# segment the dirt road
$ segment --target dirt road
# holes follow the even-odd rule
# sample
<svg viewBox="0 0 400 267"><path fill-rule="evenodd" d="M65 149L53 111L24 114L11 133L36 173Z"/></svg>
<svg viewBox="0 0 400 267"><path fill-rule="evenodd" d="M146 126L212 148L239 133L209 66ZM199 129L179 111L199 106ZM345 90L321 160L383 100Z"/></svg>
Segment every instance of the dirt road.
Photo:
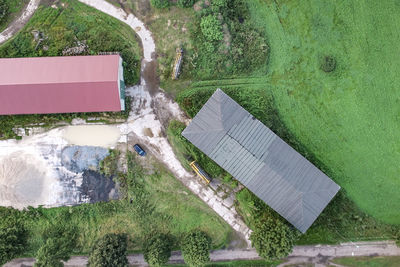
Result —
<svg viewBox="0 0 400 267"><path fill-rule="evenodd" d="M284 263L278 265L279 267L290 266L295 266L298 264L310 263L314 266L329 266L331 260L336 257L365 256L400 256L400 248L396 246L395 242L391 241L382 241L378 242L368 242L346 243L332 246L328 245L306 246L296 246L290 256L286 258ZM257 253L254 249L246 249L242 250L216 250L211 252L210 257L211 261L215 262L222 261L247 260L255 260L260 259ZM23 259L17 259L5 265L5 267L12 267L33 266L34 259L30 258ZM129 263L135 266L148 266L144 259L142 254L128 255ZM83 256L78 257L73 257L64 265L69 267L76 266L86 266L87 262L87 257ZM180 252L173 252L173 253L168 263L183 263L183 259Z"/></svg>
<svg viewBox="0 0 400 267"><path fill-rule="evenodd" d="M126 14L124 10L116 7L104 0L78 0L109 15L114 17L130 26L136 32L142 43L144 57L142 61L141 72L141 80L139 85L127 88L126 94L133 97L132 110L127 122L118 126L122 133L127 136L127 141L134 140L145 145L148 150L174 173L176 177L218 214L235 230L243 235L248 246L250 246L249 236L251 231L246 225L237 213L234 207L232 199L224 199L216 194L213 189L204 185L198 178L184 168L176 157L165 135L165 128L169 119L173 118L187 123L187 119L177 104L167 97L163 90L158 87L156 68L157 64L155 55L156 51L155 43L150 32L141 21L132 14ZM148 134L150 129L151 134Z"/></svg>
<svg viewBox="0 0 400 267"><path fill-rule="evenodd" d="M30 1L26 8L20 17L18 18L12 22L10 24L4 31L0 33L0 44L3 43L9 39L25 25L30 18L34 13L37 8L38 8L40 0L30 0Z"/></svg>

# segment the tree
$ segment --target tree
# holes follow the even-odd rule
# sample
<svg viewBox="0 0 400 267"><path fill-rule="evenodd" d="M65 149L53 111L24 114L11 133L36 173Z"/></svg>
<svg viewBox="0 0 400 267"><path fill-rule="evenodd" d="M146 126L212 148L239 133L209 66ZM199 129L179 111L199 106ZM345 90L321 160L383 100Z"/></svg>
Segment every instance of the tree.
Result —
<svg viewBox="0 0 400 267"><path fill-rule="evenodd" d="M287 256L292 250L295 240L297 236L296 232L285 223L278 219L268 217L257 221L255 225L255 230L251 233L250 239L252 242L252 246L255 247L259 255L267 260L272 260L282 258Z"/></svg>
<svg viewBox="0 0 400 267"><path fill-rule="evenodd" d="M177 3L178 6L183 8L192 7L194 5L195 1L196 0L178 0Z"/></svg>
<svg viewBox="0 0 400 267"><path fill-rule="evenodd" d="M162 266L166 264L171 255L172 245L172 240L168 235L164 234L155 234L145 242L144 247L144 257L147 263L151 266Z"/></svg>
<svg viewBox="0 0 400 267"><path fill-rule="evenodd" d="M166 8L170 6L170 1L168 0L152 0L150 1L152 6L156 8L163 9L161 8Z"/></svg>
<svg viewBox="0 0 400 267"><path fill-rule="evenodd" d="M0 265L1 266L17 256L25 249L27 242L28 233L23 222L23 218L18 210L10 208L6 208L0 207Z"/></svg>
<svg viewBox="0 0 400 267"><path fill-rule="evenodd" d="M208 41L219 41L223 39L222 27L220 22L216 16L214 15L209 15L201 18L200 27L203 34Z"/></svg>
<svg viewBox="0 0 400 267"><path fill-rule="evenodd" d="M8 3L4 0L0 0L0 23L7 17L9 9L8 7Z"/></svg>
<svg viewBox="0 0 400 267"><path fill-rule="evenodd" d="M116 234L110 233L97 240L94 246L93 246L89 255L89 259L88 266L99 267L105 266L122 267L128 266L127 253L127 234Z"/></svg>
<svg viewBox="0 0 400 267"><path fill-rule="evenodd" d="M201 231L193 231L186 235L183 241L182 246L182 250L183 256L185 263L192 267L198 267L203 266L210 261L209 252L211 245L211 239L207 235L207 234Z"/></svg>
<svg viewBox="0 0 400 267"><path fill-rule="evenodd" d="M36 254L36 260L35 267L54 267L63 266L63 263L60 261L68 261L76 245L76 229L72 227L66 226L63 224L66 223L61 221L54 224L49 225L45 230L42 235L44 243L39 249Z"/></svg>

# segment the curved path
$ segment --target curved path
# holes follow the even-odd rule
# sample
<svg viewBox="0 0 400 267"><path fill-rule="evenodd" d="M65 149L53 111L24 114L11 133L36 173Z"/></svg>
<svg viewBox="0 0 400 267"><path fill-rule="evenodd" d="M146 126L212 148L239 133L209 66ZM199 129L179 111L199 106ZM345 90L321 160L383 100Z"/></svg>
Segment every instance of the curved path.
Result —
<svg viewBox="0 0 400 267"><path fill-rule="evenodd" d="M249 238L251 231L237 213L233 205L235 203L231 197L225 199L218 195L209 187L205 186L192 174L185 169L176 157L170 144L165 136L165 128L170 118L174 118L183 121L187 121L184 114L176 103L170 100L158 86L157 82L156 65L155 55L156 51L155 43L150 32L141 21L132 14L126 14L125 11L103 0L79 0L79 1L120 20L130 26L137 34L142 42L143 52L144 56L141 67L141 84L127 89L127 95L133 96L132 111L127 122L119 126L122 133L127 136L128 141L144 143L147 149L168 167L182 183L198 196L217 213L235 230L243 235L248 246L250 246L250 242ZM149 128L152 133L149 137L147 133Z"/></svg>
<svg viewBox="0 0 400 267"><path fill-rule="evenodd" d="M395 241L382 241L378 242L369 242L345 243L337 245L296 246L290 256L286 258L284 262L277 267L292 266L303 266L304 263L314 266L332 266L330 261L336 257L367 256L400 256L400 248L396 246ZM215 250L210 253L210 259L214 262L223 261L246 260L256 260L260 259L257 253L254 249L244 249L242 250ZM34 258L15 259L3 267L12 267L33 266L34 262ZM134 254L128 256L129 264L136 266L148 266L142 254ZM63 266L86 266L88 258L85 256L77 256L72 258ZM168 263L183 263L183 258L179 252L173 252Z"/></svg>
<svg viewBox="0 0 400 267"><path fill-rule="evenodd" d="M22 28L28 21L38 7L40 2L40 0L30 0L30 1L26 8L20 17L15 20L12 22L10 24L4 31L0 33L0 44L1 44L8 40Z"/></svg>

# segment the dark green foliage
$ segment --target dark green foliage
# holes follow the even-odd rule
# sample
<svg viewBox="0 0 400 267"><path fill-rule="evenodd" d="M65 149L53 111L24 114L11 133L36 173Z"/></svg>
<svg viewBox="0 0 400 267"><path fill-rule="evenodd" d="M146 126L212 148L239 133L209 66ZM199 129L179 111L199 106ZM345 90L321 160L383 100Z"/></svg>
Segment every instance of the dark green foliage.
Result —
<svg viewBox="0 0 400 267"><path fill-rule="evenodd" d="M171 255L171 251L173 243L173 241L169 235L158 233L153 234L145 241L143 254L146 261L150 266L164 266L168 261Z"/></svg>
<svg viewBox="0 0 400 267"><path fill-rule="evenodd" d="M88 266L93 267L101 267L108 266L119 267L123 267L128 266L127 253L127 235L123 234L107 234L99 239L93 247L90 253L89 257Z"/></svg>
<svg viewBox="0 0 400 267"><path fill-rule="evenodd" d="M334 57L330 56L324 56L322 59L322 61L320 67L324 72L331 72L335 70L336 68L336 61Z"/></svg>
<svg viewBox="0 0 400 267"><path fill-rule="evenodd" d="M194 56L190 57L192 69L189 70L194 77L200 79L206 79L236 75L241 75L260 70L265 73L269 49L265 37L258 32L249 21L248 9L244 0L233 0L231 1L219 0L217 1L212 1L210 7L204 9L198 13L199 15L196 21L194 21L190 28L192 43L194 50Z"/></svg>
<svg viewBox="0 0 400 267"><path fill-rule="evenodd" d="M0 23L4 21L2 20L5 20L8 14L9 9L8 7L8 3L4 0L0 0Z"/></svg>
<svg viewBox="0 0 400 267"><path fill-rule="evenodd" d="M252 246L256 248L258 254L262 257L267 260L273 260L282 258L287 256L292 250L296 238L296 234L295 230L290 227L286 223L281 220L275 218L267 217L257 221L254 230L249 238L252 242Z"/></svg>
<svg viewBox="0 0 400 267"><path fill-rule="evenodd" d="M178 6L184 8L192 7L194 5L195 1L196 0L178 0L177 3Z"/></svg>
<svg viewBox="0 0 400 267"><path fill-rule="evenodd" d="M23 252L26 249L28 233L25 226L23 218L18 210L13 209L9 208L0 207L0 265L2 265L14 258Z"/></svg>
<svg viewBox="0 0 400 267"><path fill-rule="evenodd" d="M223 39L223 36L221 24L217 17L214 15L209 15L201 18L200 27L203 34L208 41L219 41Z"/></svg>
<svg viewBox="0 0 400 267"><path fill-rule="evenodd" d="M234 71L236 72L242 70L253 71L258 67L266 64L269 48L266 43L265 38L261 36L261 34L252 28L250 24L246 22L242 24L238 23L234 24L233 39L231 49L232 56L234 64Z"/></svg>
<svg viewBox="0 0 400 267"><path fill-rule="evenodd" d="M37 252L36 255L36 260L35 267L44 267L63 266L63 263L60 261L67 261L72 253L76 245L77 233L77 229L73 227L67 226L68 215L64 213L57 223L48 225L42 234L43 244Z"/></svg>
<svg viewBox="0 0 400 267"><path fill-rule="evenodd" d="M206 263L210 261L209 252L211 248L211 241L209 237L204 232L200 231L192 231L184 237L181 248L182 250L183 256L185 263L192 267L198 267L205 266Z"/></svg>
<svg viewBox="0 0 400 267"><path fill-rule="evenodd" d="M150 1L152 6L156 8L163 9L161 8L166 8L170 6L170 1L168 0L152 0Z"/></svg>

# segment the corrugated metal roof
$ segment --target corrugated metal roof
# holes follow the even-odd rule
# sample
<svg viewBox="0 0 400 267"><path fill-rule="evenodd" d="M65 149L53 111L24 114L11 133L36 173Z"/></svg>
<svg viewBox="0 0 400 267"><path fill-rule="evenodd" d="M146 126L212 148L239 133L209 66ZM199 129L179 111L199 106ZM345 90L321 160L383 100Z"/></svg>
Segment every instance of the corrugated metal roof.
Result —
<svg viewBox="0 0 400 267"><path fill-rule="evenodd" d="M121 100L119 95L120 73L120 55L103 55L100 56L43 57L33 58L0 58L0 115L17 114L58 113L87 112L121 111Z"/></svg>
<svg viewBox="0 0 400 267"><path fill-rule="evenodd" d="M222 91L218 89L193 119L189 126L181 134L239 181L303 233L309 228L340 188L338 185L286 143L268 128L256 119Z"/></svg>

